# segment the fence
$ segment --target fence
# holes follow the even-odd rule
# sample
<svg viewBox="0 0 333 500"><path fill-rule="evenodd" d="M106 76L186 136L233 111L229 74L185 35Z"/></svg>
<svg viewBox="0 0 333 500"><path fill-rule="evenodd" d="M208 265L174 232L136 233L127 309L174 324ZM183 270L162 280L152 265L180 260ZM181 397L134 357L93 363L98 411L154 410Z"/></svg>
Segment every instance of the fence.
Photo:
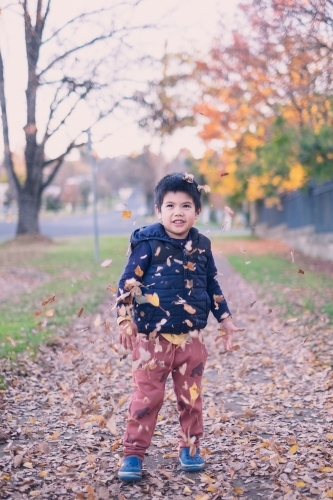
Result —
<svg viewBox="0 0 333 500"><path fill-rule="evenodd" d="M258 223L266 223L270 228L284 223L288 228L293 229L309 226L314 226L316 233L320 233L333 232L333 180L318 186L311 182L304 190L298 190L282 196L280 208L275 206L271 208L266 207L264 202L260 202L258 208Z"/></svg>

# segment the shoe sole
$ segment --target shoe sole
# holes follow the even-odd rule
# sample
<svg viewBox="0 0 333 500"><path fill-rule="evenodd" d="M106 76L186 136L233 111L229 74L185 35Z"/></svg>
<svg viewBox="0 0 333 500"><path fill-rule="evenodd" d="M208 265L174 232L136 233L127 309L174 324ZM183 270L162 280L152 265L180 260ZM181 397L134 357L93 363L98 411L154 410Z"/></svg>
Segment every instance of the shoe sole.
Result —
<svg viewBox="0 0 333 500"><path fill-rule="evenodd" d="M122 472L118 473L118 478L121 480L126 482L139 481L142 479L142 474L140 473L129 473L127 472L121 473Z"/></svg>
<svg viewBox="0 0 333 500"><path fill-rule="evenodd" d="M181 466L181 470L187 471L194 472L203 470L205 468L205 464L199 465L200 464L194 465L188 465L183 463L179 457L179 462Z"/></svg>

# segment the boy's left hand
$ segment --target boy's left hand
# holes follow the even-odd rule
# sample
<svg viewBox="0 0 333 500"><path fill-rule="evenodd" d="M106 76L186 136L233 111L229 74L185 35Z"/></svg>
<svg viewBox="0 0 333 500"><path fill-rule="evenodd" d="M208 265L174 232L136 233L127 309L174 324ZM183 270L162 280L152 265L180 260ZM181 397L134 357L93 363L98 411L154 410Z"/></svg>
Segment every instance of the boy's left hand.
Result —
<svg viewBox="0 0 333 500"><path fill-rule="evenodd" d="M220 324L220 328L221 334L215 338L215 342L216 341L220 338L222 338L223 344L224 349L227 351L232 351L233 349L233 333L237 332L244 331L244 329L236 327L233 322L231 318L227 318L221 323Z"/></svg>

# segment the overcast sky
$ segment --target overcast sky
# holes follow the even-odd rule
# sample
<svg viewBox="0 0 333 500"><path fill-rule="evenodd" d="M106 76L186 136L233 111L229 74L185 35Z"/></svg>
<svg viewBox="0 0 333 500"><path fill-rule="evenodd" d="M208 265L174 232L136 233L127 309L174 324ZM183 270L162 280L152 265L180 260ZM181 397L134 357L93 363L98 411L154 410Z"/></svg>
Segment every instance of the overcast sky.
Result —
<svg viewBox="0 0 333 500"><path fill-rule="evenodd" d="M161 56L167 39L169 51L180 51L194 48L204 54L208 51L213 36L217 34L217 24L222 15L224 19L231 23L238 0L145 0L140 9L136 11L135 22L155 22L163 17L163 29L140 33L140 42L142 49L156 56ZM22 129L25 124L24 105L24 64L22 64L22 48L18 34L20 26L14 17L6 21L0 18L0 29L3 34L8 31L10 21L10 34L16 33L10 42L8 34L5 42L9 48L10 56L7 60L7 75L10 75L10 82L6 89L10 108L11 142L12 149L18 150L23 144L23 136ZM100 156L114 156L139 152L145 144L149 144L152 140L148 135L139 130L137 126L124 116L120 121L108 121L108 128L115 131L110 137L96 147ZM197 158L203 154L204 148L193 127L177 131L171 139L166 141L164 151L169 158L173 156L183 147L188 147ZM54 0L52 16L62 24L66 12L66 19L79 10L91 10L91 0ZM94 0L94 8L99 2L109 5L115 0ZM2 157L2 140L0 140L0 154ZM52 155L55 151L49 150L47 154Z"/></svg>

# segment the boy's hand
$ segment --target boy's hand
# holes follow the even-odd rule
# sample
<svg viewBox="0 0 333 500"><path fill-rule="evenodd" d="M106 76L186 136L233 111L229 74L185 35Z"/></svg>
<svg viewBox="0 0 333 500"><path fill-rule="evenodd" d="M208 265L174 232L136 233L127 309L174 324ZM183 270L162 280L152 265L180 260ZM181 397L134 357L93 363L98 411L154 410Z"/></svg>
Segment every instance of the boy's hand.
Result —
<svg viewBox="0 0 333 500"><path fill-rule="evenodd" d="M122 321L118 327L119 335L119 341L122 346L127 350L129 350L133 351L135 344L136 337L138 333L138 331L137 327L135 323L129 320L124 320L126 321Z"/></svg>
<svg viewBox="0 0 333 500"><path fill-rule="evenodd" d="M220 338L222 338L223 344L224 349L227 351L232 351L233 349L233 333L236 332L244 331L244 329L236 327L233 322L231 318L227 318L221 323L220 324L220 330L221 334L215 338L215 342L216 341Z"/></svg>

